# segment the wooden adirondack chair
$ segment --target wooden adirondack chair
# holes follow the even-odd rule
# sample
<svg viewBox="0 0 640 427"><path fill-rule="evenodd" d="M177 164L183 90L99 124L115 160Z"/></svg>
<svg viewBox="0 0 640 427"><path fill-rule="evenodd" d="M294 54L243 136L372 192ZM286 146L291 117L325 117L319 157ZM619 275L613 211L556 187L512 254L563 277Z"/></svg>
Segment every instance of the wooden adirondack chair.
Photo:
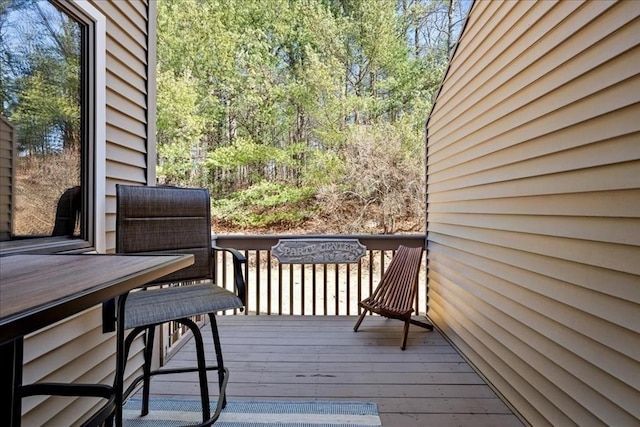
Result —
<svg viewBox="0 0 640 427"><path fill-rule="evenodd" d="M416 297L419 273L423 251L422 247L411 248L400 245L377 287L371 296L358 303L363 309L362 313L354 327L354 331L357 331L367 312L372 312L390 318L401 320L405 323L401 349L405 350L410 323L430 330L434 330L431 324L412 319L410 315L414 312L413 305Z"/></svg>

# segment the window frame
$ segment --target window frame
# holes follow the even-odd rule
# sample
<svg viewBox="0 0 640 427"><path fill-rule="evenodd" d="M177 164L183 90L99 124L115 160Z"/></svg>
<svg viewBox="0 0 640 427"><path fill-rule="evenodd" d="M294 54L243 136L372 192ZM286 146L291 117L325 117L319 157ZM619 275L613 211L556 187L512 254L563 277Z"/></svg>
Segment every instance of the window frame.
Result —
<svg viewBox="0 0 640 427"><path fill-rule="evenodd" d="M4 241L0 242L0 255L29 252L34 253L77 252L91 251L104 252L106 245L105 228L106 146L106 114L105 110L106 100L106 18L86 0L48 0L53 4L71 16L81 25L82 41L82 106L83 110L81 128L83 145L82 146L81 178L82 192L82 232L79 238L38 237Z"/></svg>

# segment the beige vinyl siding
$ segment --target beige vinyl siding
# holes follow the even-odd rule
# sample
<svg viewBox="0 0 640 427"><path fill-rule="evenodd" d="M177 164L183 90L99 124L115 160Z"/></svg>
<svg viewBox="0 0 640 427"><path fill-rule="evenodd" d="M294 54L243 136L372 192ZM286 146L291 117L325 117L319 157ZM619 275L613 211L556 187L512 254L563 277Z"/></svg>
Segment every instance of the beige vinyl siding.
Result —
<svg viewBox="0 0 640 427"><path fill-rule="evenodd" d="M155 67L155 23L148 22L148 18L155 20L156 3L147 1L119 2L90 1L106 18L106 106L105 110L106 130L106 162L106 197L105 204L106 252L115 251L115 185L119 182L147 184L150 168L155 172L154 167L148 165L148 147L155 143L155 125L149 125L149 120L155 120L155 99L149 99L149 93L155 94L154 80L148 80L149 67ZM101 383L112 384L115 365L115 335L102 333L101 307L95 307L28 337L25 341L25 383L36 381L49 381ZM97 399L82 399L40 396L23 399L23 426L49 425L72 426L105 401ZM142 365L142 346L139 340L132 348L128 371L133 375L134 367Z"/></svg>
<svg viewBox="0 0 640 427"><path fill-rule="evenodd" d="M115 251L115 187L117 183L127 183L146 184L148 180L148 148L155 139L155 134L149 134L149 114L154 121L155 101L153 106L148 106L150 87L148 77L150 65L155 68L155 58L149 59L150 43L148 39L149 15L151 20L155 21L155 4L144 2L102 2L98 1L94 4L109 18L107 26L107 104L106 108L107 120L107 174L106 203L107 211L106 226L108 251ZM149 161L155 164L155 157ZM156 85L154 80L150 86Z"/></svg>
<svg viewBox="0 0 640 427"><path fill-rule="evenodd" d="M9 239L12 233L13 197L14 186L13 177L13 173L15 158L15 137L13 127L9 121L0 115L0 205L7 206L7 209L1 209L0 220L0 240L5 240Z"/></svg>
<svg viewBox="0 0 640 427"><path fill-rule="evenodd" d="M640 1L534 2L476 1L428 121L428 209L429 315L521 415L532 425L640 425L640 374Z"/></svg>

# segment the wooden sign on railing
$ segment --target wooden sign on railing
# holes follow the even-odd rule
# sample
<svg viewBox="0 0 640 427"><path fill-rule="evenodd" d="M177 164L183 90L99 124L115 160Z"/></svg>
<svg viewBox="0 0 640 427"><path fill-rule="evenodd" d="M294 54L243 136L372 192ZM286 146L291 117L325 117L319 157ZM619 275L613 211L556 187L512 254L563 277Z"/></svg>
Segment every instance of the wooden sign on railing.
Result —
<svg viewBox="0 0 640 427"><path fill-rule="evenodd" d="M360 243L359 239L333 239L312 238L308 239L281 239L271 249L272 254L277 258L280 263L299 264L324 264L357 263L366 253L366 247Z"/></svg>

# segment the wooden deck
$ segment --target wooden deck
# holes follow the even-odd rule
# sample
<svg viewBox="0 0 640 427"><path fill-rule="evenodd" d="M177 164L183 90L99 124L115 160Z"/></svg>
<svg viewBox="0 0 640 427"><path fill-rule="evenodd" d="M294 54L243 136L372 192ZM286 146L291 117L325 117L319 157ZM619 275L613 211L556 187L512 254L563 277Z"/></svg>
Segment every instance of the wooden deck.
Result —
<svg viewBox="0 0 640 427"><path fill-rule="evenodd" d="M430 332L418 327L411 327L406 351L400 349L402 322L367 315L357 334L352 329L357 317L338 316L218 316L226 367L231 371L228 389L228 399L285 400L351 400L376 402L383 425L387 427L438 426L523 426L520 421L437 331ZM150 393L155 396L198 397L198 388L196 375L186 374L155 377ZM182 366L195 360L194 346L191 339L169 362L169 366ZM205 344L212 348L212 339L207 325L205 335ZM210 374L212 389L216 389L215 374Z"/></svg>

